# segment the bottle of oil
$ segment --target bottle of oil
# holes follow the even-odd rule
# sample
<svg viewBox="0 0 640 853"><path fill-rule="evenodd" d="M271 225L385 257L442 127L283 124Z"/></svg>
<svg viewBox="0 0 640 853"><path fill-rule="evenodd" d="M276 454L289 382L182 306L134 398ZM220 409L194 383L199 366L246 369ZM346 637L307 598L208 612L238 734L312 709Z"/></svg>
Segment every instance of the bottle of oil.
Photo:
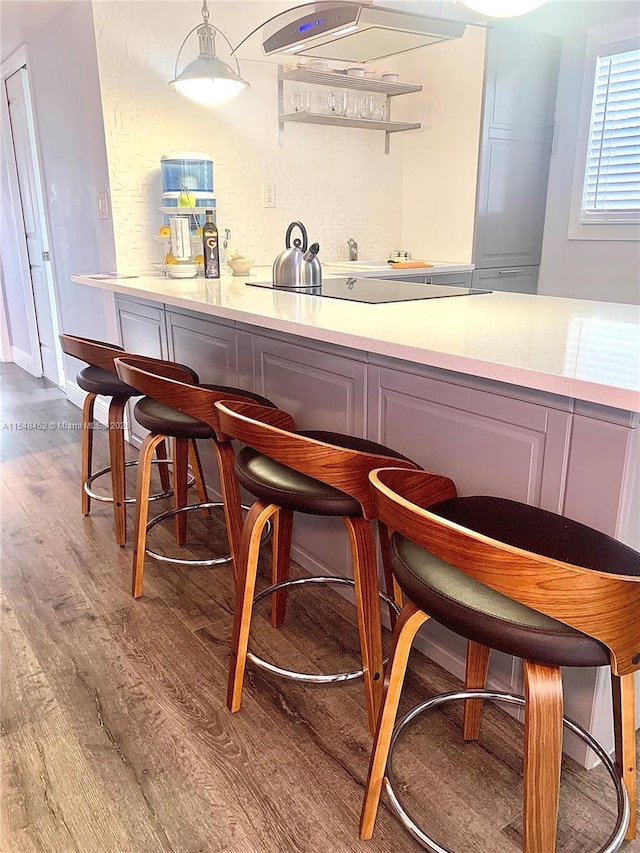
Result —
<svg viewBox="0 0 640 853"><path fill-rule="evenodd" d="M212 210L206 210L206 221L203 230L204 278L220 278L219 246L218 243L218 231L214 222Z"/></svg>

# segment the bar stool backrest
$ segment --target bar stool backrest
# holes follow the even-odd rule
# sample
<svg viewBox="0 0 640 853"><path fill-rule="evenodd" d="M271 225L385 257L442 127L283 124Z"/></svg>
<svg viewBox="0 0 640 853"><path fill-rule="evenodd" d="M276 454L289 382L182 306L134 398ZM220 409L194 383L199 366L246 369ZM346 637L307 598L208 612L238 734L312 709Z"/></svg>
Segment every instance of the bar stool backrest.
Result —
<svg viewBox="0 0 640 853"><path fill-rule="evenodd" d="M187 366L174 362L145 356L129 354L117 345L66 334L60 334L61 347L65 353L89 364L117 374L114 360L119 357L128 357L135 358L141 366L146 365L149 370L154 370L159 374L191 384L198 384L199 380L197 373Z"/></svg>
<svg viewBox="0 0 640 853"><path fill-rule="evenodd" d="M221 430L231 438L239 440L260 453L299 472L329 485L351 496L361 504L364 518L373 519L373 503L368 478L369 472L375 468L394 466L410 469L417 467L410 461L367 452L343 448L311 437L295 433L295 422L288 413L251 403L234 402L227 400L217 404Z"/></svg>
<svg viewBox="0 0 640 853"><path fill-rule="evenodd" d="M246 401L246 396L232 394L229 390L221 391L203 387L168 375L170 366L183 367L172 363L123 354L115 359L116 370L120 379L138 390L143 394L157 401L187 414L209 425L215 432L220 441L224 440L219 425L219 415L215 405L217 401L230 399Z"/></svg>
<svg viewBox="0 0 640 853"><path fill-rule="evenodd" d="M597 639L610 649L613 672L621 677L640 669L640 575L610 574L555 560L499 542L432 513L426 508L455 495L455 485L447 478L421 471L407 471L396 467L372 471L370 476L375 514L387 526L439 558L499 592Z"/></svg>

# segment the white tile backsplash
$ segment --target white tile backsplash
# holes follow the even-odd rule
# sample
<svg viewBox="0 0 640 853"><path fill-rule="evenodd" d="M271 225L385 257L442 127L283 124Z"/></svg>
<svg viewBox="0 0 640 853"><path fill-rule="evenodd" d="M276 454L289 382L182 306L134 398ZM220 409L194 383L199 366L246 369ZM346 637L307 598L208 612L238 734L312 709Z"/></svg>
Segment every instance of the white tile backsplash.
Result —
<svg viewBox="0 0 640 853"><path fill-rule="evenodd" d="M208 151L214 159L219 229L232 229L232 244L260 264L269 263L282 248L287 223L298 218L306 225L311 239L320 242L323 260L347 259L346 240L352 236L359 242L361 258L384 256L401 242L402 214L402 139L391 138L391 155L384 155L384 133L313 125L285 125L285 147L278 146L277 97L277 65L265 62L243 62L242 75L252 84L248 92L215 109L201 107L172 92L167 85L173 74L175 57L186 32L200 20L200 2L95 2L94 11L118 266L122 269L143 269L161 258L162 245L152 240L163 220L158 208L161 202L160 156L168 151L180 149ZM221 2L212 11L212 22L236 41L250 29L282 7L269 2ZM277 205L273 210L262 208L262 184L275 184ZM226 60L223 43L219 40L219 53Z"/></svg>

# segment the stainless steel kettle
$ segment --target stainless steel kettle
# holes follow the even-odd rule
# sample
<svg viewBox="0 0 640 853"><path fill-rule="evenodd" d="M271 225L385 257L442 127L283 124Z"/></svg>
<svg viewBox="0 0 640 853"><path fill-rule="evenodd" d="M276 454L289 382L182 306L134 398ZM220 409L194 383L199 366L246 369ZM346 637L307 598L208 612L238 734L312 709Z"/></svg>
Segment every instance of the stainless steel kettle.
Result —
<svg viewBox="0 0 640 853"><path fill-rule="evenodd" d="M319 286L322 281L321 265L317 255L320 249L319 244L315 243L308 247L308 239L306 230L302 222L294 221L288 227L285 239L286 249L278 255L273 264L273 282L275 286L294 288L303 288ZM296 226L300 231L303 239L295 238L291 246L291 235Z"/></svg>

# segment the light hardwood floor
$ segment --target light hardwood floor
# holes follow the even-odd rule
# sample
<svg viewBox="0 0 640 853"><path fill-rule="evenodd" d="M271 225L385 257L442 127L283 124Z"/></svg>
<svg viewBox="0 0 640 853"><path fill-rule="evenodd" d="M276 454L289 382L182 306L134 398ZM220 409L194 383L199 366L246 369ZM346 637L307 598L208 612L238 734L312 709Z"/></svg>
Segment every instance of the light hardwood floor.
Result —
<svg viewBox="0 0 640 853"><path fill-rule="evenodd" d="M357 831L370 748L362 686L315 687L279 680L250 668L241 711L231 716L225 705L232 585L229 568L180 570L147 560L144 597L134 602L129 595L131 549L114 545L111 506L95 503L88 518L81 517L79 492L80 432L74 429L1 429L1 473L2 566L1 633L2 853L149 853L153 851L251 853L368 851L379 853L420 850L384 805L380 810L373 841L360 843ZM489 708L478 745L461 742L459 708L437 714L411 728L397 752L397 779L412 812L441 843L460 853L517 853L521 839L521 727L499 709ZM350 667L357 645L352 607L333 592L296 591L283 629L272 630L263 607L252 631L252 644L257 653L302 670ZM602 770L586 772L567 759L563 771L559 853L597 851L613 825L613 792ZM79 423L79 411L55 388L9 364L2 368L2 427L19 423ZM448 673L414 652L401 711L436 693L460 686ZM192 519L189 534L203 543L184 552L223 551L226 546L220 522ZM99 431L95 439L98 462L106 465L106 434ZM154 532L156 546L171 549L170 530ZM640 851L636 840L624 849Z"/></svg>

